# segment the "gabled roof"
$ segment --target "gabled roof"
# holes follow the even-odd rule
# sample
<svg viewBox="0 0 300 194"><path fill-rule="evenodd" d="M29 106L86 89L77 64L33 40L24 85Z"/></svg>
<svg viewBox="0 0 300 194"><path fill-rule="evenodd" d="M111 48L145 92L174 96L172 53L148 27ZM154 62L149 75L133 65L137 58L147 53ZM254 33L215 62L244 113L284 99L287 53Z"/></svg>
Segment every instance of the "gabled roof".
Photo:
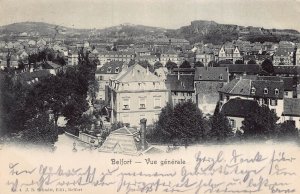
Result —
<svg viewBox="0 0 300 194"><path fill-rule="evenodd" d="M300 117L300 99L296 98L285 98L284 101L284 108L283 115L286 116L296 116Z"/></svg>
<svg viewBox="0 0 300 194"><path fill-rule="evenodd" d="M152 73L147 69L138 64L135 64L124 70L114 78L116 80L120 82L160 82L161 80L157 76Z"/></svg>
<svg viewBox="0 0 300 194"><path fill-rule="evenodd" d="M300 66L274 66L274 73L277 74L286 74L299 75L300 73Z"/></svg>
<svg viewBox="0 0 300 194"><path fill-rule="evenodd" d="M249 100L234 98L236 99L231 99L226 103L222 106L221 111L225 116L229 116L236 117L244 118L248 116L250 114L248 113L255 112L259 107L257 101L253 100Z"/></svg>
<svg viewBox="0 0 300 194"><path fill-rule="evenodd" d="M226 67L196 67L194 79L196 82L196 80L207 81L219 81L226 82L228 81L228 77L229 73L228 72L228 68Z"/></svg>
<svg viewBox="0 0 300 194"><path fill-rule="evenodd" d="M170 74L166 76L168 77L167 78L166 83L167 89L171 90L172 91L186 91L193 92L194 90L194 75L179 75L179 76L176 74Z"/></svg>

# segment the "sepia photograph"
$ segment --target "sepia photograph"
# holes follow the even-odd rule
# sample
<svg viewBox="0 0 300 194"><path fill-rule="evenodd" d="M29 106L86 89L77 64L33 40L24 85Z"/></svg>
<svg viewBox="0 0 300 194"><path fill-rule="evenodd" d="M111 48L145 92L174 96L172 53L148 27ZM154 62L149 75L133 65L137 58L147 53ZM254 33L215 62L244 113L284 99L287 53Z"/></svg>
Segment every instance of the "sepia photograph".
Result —
<svg viewBox="0 0 300 194"><path fill-rule="evenodd" d="M167 193L189 193L194 194L223 193L300 193L299 179L300 161L300 0L76 0L0 0L0 194L26 193L87 194L111 193L116 194Z"/></svg>

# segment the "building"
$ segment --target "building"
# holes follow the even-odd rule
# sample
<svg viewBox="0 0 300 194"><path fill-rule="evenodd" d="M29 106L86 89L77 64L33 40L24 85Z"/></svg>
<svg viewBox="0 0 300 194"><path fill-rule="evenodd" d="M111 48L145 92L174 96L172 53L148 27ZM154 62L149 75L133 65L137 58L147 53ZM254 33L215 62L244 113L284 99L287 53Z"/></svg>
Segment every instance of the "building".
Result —
<svg viewBox="0 0 300 194"><path fill-rule="evenodd" d="M268 80L257 80L257 78L253 78L253 76L249 78L245 76L231 81L220 89L219 88L220 100L220 105L223 105L231 99L237 99L235 98L250 100L256 100L259 105L265 105L267 106L276 113L278 117L282 116L283 109L284 89L284 84L283 80L278 81Z"/></svg>
<svg viewBox="0 0 300 194"><path fill-rule="evenodd" d="M295 60L295 65L296 65L300 66L300 48L297 48Z"/></svg>
<svg viewBox="0 0 300 194"><path fill-rule="evenodd" d="M243 60L243 59L238 48L239 47L234 47L236 48L222 46L220 50L219 49L218 57L218 61L223 61L227 60L232 61L233 65L237 60Z"/></svg>
<svg viewBox="0 0 300 194"><path fill-rule="evenodd" d="M109 101L111 105L111 122L119 122L128 123L132 126L138 126L140 119L145 118L149 121L149 124L153 124L153 122L157 120L162 108L166 105L168 98L168 91L164 82L158 77L152 73L147 69L138 64L134 64L128 68L123 68L123 71L115 77L110 79L109 88Z"/></svg>
<svg viewBox="0 0 300 194"><path fill-rule="evenodd" d="M100 64L104 64L108 62L115 61L121 61L127 63L131 62L130 61L135 59L135 55L134 52L128 52L112 51L109 51L105 52L100 52L98 56L98 58L100 62Z"/></svg>
<svg viewBox="0 0 300 194"><path fill-rule="evenodd" d="M173 105L174 106L179 103L184 102L190 101L195 102L195 98L194 83L193 85L194 79L194 75L187 75L173 74L169 74L168 76L167 74L166 85L166 86L169 91L169 103Z"/></svg>
<svg viewBox="0 0 300 194"><path fill-rule="evenodd" d="M296 128L300 129L300 99L296 98L288 98L284 99L284 106L283 117L283 121L293 121Z"/></svg>
<svg viewBox="0 0 300 194"><path fill-rule="evenodd" d="M78 59L79 55L78 57L78 52L74 51L75 52L69 52L68 55L68 65L73 66L78 65Z"/></svg>
<svg viewBox="0 0 300 194"><path fill-rule="evenodd" d="M229 72L229 76L230 80L232 80L241 76L246 75L258 75L260 71L260 65L256 64L220 64L220 67L227 67Z"/></svg>
<svg viewBox="0 0 300 194"><path fill-rule="evenodd" d="M106 86L109 86L109 80L114 76L120 73L122 70L125 64L124 62L118 61L114 61L106 63L95 71L95 76L98 83L98 91L96 95L96 99L103 100L107 99L106 92Z"/></svg>
<svg viewBox="0 0 300 194"><path fill-rule="evenodd" d="M169 49L169 50L161 54L160 58L160 62L165 66L168 61L170 61L176 63L178 67L182 62L183 60L181 58L179 53L172 49Z"/></svg>
<svg viewBox="0 0 300 194"><path fill-rule="evenodd" d="M215 59L214 53L213 52L211 53L207 53L202 51L198 51L196 52L195 61L198 62L198 61L204 64L204 66L208 66L208 64L210 61L214 61Z"/></svg>
<svg viewBox="0 0 300 194"><path fill-rule="evenodd" d="M249 113L254 112L259 108L257 101L244 99L234 98L236 99L231 99L223 105L220 111L229 119L230 126L231 126L234 133L235 133L238 131L242 132L243 134L243 130L240 128L244 125L242 123L247 116L248 118Z"/></svg>
<svg viewBox="0 0 300 194"><path fill-rule="evenodd" d="M293 52L288 49L279 48L275 53L273 56L273 62L274 66L285 65L293 65Z"/></svg>
<svg viewBox="0 0 300 194"><path fill-rule="evenodd" d="M219 99L219 95L218 90L224 86L225 84L229 82L229 75L228 68L226 67L197 67L195 73L194 78L194 82L196 103L202 112L206 114L210 114L212 115L215 109L217 103Z"/></svg>

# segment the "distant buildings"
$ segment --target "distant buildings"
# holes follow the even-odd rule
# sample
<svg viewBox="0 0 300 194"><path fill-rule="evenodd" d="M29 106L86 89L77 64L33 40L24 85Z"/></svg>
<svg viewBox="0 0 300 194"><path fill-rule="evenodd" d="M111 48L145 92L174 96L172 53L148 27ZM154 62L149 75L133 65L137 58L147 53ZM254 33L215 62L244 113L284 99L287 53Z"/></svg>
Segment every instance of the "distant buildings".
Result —
<svg viewBox="0 0 300 194"><path fill-rule="evenodd" d="M112 51L108 51L106 52L100 52L98 56L98 58L101 64L104 64L108 62L115 61L120 61L128 63L135 58L135 56L134 52L124 52Z"/></svg>
<svg viewBox="0 0 300 194"><path fill-rule="evenodd" d="M233 48L229 47L229 48L224 46L223 45L219 51L218 58L219 61L223 61L228 60L233 62L231 63L235 63L238 60L243 60L243 59L238 48L238 47Z"/></svg>

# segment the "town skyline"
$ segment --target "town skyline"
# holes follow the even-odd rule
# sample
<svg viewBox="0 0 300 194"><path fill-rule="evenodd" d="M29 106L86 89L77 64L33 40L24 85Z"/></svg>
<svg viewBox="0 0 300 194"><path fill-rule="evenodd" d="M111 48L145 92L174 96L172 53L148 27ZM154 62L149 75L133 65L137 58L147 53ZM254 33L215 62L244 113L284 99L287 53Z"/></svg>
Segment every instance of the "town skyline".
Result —
<svg viewBox="0 0 300 194"><path fill-rule="evenodd" d="M16 0L2 0L0 12L7 17L1 17L0 22L1 26L22 22L42 22L79 29L90 29L94 28L101 29L126 23L164 28L169 29L177 29L185 25L189 25L191 21L198 20L203 20L214 21L221 24L230 24L244 26L248 26L283 29L294 29L300 31L300 24L293 22L300 12L300 2L296 0L290 0L286 1L276 0L253 1L249 2L234 0L223 2L219 0L207 1L203 0L197 1L194 0L186 2L178 0L172 1L168 0L160 1L141 1L132 0L122 1L118 0L110 1L103 0L99 1L93 0L86 1L76 0L71 3L67 0L59 1L49 1L45 0L36 2L31 0L24 2ZM280 6L280 13L277 11ZM83 2L85 8L82 9Z"/></svg>

